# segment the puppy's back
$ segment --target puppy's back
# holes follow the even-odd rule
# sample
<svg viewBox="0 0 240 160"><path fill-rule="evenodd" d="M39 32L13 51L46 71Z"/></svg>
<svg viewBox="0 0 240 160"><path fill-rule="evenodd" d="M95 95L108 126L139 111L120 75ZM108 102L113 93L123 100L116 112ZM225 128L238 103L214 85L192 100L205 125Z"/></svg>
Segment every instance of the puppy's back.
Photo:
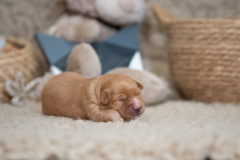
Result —
<svg viewBox="0 0 240 160"><path fill-rule="evenodd" d="M85 82L86 78L74 72L65 72L52 78L44 87L42 91L41 97L42 103L42 110L44 114L49 115L63 116L75 119L78 118L83 118L83 113L79 105L80 104L79 102L81 98L79 93L82 87L81 87Z"/></svg>

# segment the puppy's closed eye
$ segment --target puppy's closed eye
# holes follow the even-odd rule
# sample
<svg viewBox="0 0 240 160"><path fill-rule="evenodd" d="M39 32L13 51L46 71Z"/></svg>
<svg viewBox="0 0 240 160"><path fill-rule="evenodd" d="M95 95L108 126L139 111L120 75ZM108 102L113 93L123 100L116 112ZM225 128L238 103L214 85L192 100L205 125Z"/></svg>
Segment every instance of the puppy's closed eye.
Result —
<svg viewBox="0 0 240 160"><path fill-rule="evenodd" d="M126 95L122 95L116 100L119 102L123 102L127 99Z"/></svg>

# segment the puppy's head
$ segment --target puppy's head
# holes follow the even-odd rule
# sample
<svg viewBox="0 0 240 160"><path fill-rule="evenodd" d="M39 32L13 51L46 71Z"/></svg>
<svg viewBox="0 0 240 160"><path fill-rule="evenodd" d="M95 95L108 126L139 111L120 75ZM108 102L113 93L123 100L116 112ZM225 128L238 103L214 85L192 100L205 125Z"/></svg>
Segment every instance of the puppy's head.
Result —
<svg viewBox="0 0 240 160"><path fill-rule="evenodd" d="M127 76L118 74L107 74L103 76L103 77L101 93L101 103L108 108L114 109L114 110L118 111L124 120L130 120L138 118L145 110L145 106L144 104L140 93L143 88L143 85Z"/></svg>

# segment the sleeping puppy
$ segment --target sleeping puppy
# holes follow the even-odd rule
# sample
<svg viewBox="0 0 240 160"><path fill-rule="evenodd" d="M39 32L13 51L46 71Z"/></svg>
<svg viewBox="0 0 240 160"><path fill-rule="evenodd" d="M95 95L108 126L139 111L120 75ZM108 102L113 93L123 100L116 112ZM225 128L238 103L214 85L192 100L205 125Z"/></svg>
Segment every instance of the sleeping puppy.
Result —
<svg viewBox="0 0 240 160"><path fill-rule="evenodd" d="M118 74L108 74L101 76L88 79L74 72L65 72L52 78L43 88L41 97L42 99L42 110L44 114L49 115L63 116L75 119L87 119L92 120L96 122L119 121L123 120L127 121L138 118L144 111L145 107L142 99L140 93L143 88L142 84L141 84L126 76Z"/></svg>

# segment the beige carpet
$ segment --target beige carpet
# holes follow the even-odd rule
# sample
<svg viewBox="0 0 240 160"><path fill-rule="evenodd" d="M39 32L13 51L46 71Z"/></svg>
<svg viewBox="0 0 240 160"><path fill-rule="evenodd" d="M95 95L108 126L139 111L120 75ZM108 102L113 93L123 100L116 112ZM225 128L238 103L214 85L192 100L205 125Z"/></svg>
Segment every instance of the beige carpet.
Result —
<svg viewBox="0 0 240 160"><path fill-rule="evenodd" d="M73 159L90 160L101 159L118 160L122 159L126 160L139 159L205 159L209 158L214 159L240 159L240 106L232 105L219 105L221 104L207 105L202 103L188 102L177 102L171 101L161 105L147 108L145 113L140 119L127 123L120 122L114 123L95 123L90 121L74 120L67 118L42 115L40 104L31 105L23 107L15 107L5 104L0 104L0 159Z"/></svg>

